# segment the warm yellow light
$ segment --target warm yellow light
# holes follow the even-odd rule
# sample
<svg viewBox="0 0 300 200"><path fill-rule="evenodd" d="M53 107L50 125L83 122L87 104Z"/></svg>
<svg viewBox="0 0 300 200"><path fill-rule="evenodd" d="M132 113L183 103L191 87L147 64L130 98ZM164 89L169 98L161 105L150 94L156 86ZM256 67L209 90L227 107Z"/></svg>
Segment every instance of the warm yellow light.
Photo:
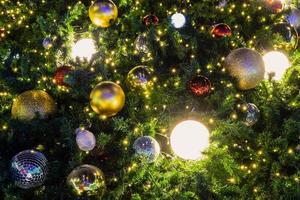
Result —
<svg viewBox="0 0 300 200"><path fill-rule="evenodd" d="M73 45L72 50L72 56L75 60L77 57L82 60L87 59L87 61L91 61L90 60L95 52L96 54L96 49L94 40L89 38L85 38L78 41Z"/></svg>
<svg viewBox="0 0 300 200"><path fill-rule="evenodd" d="M267 79L269 75L273 76L273 79L276 80L280 80L283 76L286 70L286 69L290 67L290 63L286 55L278 51L271 51L264 55L263 58L265 65L266 77Z"/></svg>
<svg viewBox="0 0 300 200"><path fill-rule="evenodd" d="M175 154L181 158L188 160L196 160L201 159L203 155L202 153L209 145L209 131L204 125L197 121L192 120L188 120L180 123L176 125L176 126L173 130L170 137L170 143L173 150Z"/></svg>

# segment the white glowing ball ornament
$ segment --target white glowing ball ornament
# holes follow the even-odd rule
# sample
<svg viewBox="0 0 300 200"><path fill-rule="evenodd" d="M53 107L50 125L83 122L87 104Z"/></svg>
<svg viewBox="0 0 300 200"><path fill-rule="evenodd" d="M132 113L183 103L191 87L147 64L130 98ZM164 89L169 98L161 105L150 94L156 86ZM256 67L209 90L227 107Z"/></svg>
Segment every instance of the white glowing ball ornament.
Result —
<svg viewBox="0 0 300 200"><path fill-rule="evenodd" d="M78 57L81 60L87 59L88 62L96 52L95 41L92 39L86 38L78 41L73 45L72 50L72 58L75 59Z"/></svg>
<svg viewBox="0 0 300 200"><path fill-rule="evenodd" d="M171 16L171 21L172 25L176 28L180 28L184 26L186 22L186 19L184 15L180 13L176 13Z"/></svg>
<svg viewBox="0 0 300 200"><path fill-rule="evenodd" d="M267 79L269 75L273 76L273 79L276 80L280 80L283 76L286 70L291 66L289 61L286 55L278 51L273 51L266 53L263 57L264 62L265 66L266 76Z"/></svg>
<svg viewBox="0 0 300 200"><path fill-rule="evenodd" d="M198 160L202 158L203 156L203 152L209 145L209 131L204 125L197 121L192 120L188 120L180 123L176 125L176 126L173 130L170 137L170 142L174 153L179 157L186 160Z"/></svg>

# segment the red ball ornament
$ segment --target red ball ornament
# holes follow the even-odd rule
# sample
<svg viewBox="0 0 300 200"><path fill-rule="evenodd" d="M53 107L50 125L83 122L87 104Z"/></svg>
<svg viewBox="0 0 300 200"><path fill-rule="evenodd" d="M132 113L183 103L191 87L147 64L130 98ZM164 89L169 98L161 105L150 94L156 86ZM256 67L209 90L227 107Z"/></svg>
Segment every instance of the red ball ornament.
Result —
<svg viewBox="0 0 300 200"><path fill-rule="evenodd" d="M55 72L54 79L55 84L56 84L60 86L69 86L69 84L65 82L65 78L68 73L72 71L72 67L68 66L61 66L63 67L59 67Z"/></svg>
<svg viewBox="0 0 300 200"><path fill-rule="evenodd" d="M159 21L159 19L156 15L150 14L148 16L147 14L144 18L143 16L143 21L144 25L148 26L153 25L158 25Z"/></svg>
<svg viewBox="0 0 300 200"><path fill-rule="evenodd" d="M211 84L208 78L204 76L200 75L199 75L192 77L188 82L188 87L189 89L194 95L199 96L207 95L211 90Z"/></svg>
<svg viewBox="0 0 300 200"><path fill-rule="evenodd" d="M215 37L219 38L231 36L232 34L231 28L228 25L224 23L220 23L218 24L217 24L213 26L212 25L211 32L212 36Z"/></svg>
<svg viewBox="0 0 300 200"><path fill-rule="evenodd" d="M270 9L274 12L277 13L281 13L279 12L283 11L284 5L282 1L283 0L267 0L266 2L269 9Z"/></svg>

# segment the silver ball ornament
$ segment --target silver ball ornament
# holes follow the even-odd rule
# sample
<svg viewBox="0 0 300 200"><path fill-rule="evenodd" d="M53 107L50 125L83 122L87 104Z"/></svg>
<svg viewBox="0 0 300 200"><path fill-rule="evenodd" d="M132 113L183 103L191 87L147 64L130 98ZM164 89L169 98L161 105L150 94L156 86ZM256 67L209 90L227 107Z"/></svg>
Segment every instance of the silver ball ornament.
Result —
<svg viewBox="0 0 300 200"><path fill-rule="evenodd" d="M160 147L158 143L153 137L147 136L142 136L135 140L134 145L133 143L133 148L138 156L144 158L145 158L148 163L154 162L158 157L160 153Z"/></svg>
<svg viewBox="0 0 300 200"><path fill-rule="evenodd" d="M259 119L260 115L260 111L256 105L252 103L248 103L243 106L244 108L244 114L245 112L244 117L245 115L243 123L248 126L253 126Z"/></svg>
<svg viewBox="0 0 300 200"><path fill-rule="evenodd" d="M75 130L76 136L76 142L79 148L80 149L84 151L89 151L93 150L96 144L96 139L93 133L87 130L86 130L79 128Z"/></svg>
<svg viewBox="0 0 300 200"><path fill-rule="evenodd" d="M264 78L265 70L264 62L262 57L257 51L246 48L241 48L233 51L226 57L225 62L225 67L228 71L230 75L236 78L238 82L238 87L243 90L251 89L256 87Z"/></svg>

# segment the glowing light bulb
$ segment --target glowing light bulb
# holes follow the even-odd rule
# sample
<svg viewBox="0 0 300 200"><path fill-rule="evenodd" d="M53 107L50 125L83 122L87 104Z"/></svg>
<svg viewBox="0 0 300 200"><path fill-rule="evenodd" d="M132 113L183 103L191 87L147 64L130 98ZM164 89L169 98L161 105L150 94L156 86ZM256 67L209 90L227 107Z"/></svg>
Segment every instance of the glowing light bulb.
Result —
<svg viewBox="0 0 300 200"><path fill-rule="evenodd" d="M89 61L96 52L96 49L94 40L89 38L85 38L78 41L73 45L72 50L72 58L76 59L77 57L81 60L87 59Z"/></svg>
<svg viewBox="0 0 300 200"><path fill-rule="evenodd" d="M180 28L183 27L186 21L186 19L184 15L180 13L176 13L171 16L171 21L172 25L176 28Z"/></svg>
<svg viewBox="0 0 300 200"><path fill-rule="evenodd" d="M264 55L263 58L265 65L266 77L267 79L269 75L273 76L273 79L276 80L280 80L283 76L286 70L286 69L290 67L290 63L286 55L280 52L276 51L271 51Z"/></svg>
<svg viewBox="0 0 300 200"><path fill-rule="evenodd" d="M209 145L209 131L204 125L197 121L192 120L188 120L180 123L176 125L171 134L170 139L171 146L175 154L181 158L188 160L196 160L201 159L203 155L202 153Z"/></svg>

